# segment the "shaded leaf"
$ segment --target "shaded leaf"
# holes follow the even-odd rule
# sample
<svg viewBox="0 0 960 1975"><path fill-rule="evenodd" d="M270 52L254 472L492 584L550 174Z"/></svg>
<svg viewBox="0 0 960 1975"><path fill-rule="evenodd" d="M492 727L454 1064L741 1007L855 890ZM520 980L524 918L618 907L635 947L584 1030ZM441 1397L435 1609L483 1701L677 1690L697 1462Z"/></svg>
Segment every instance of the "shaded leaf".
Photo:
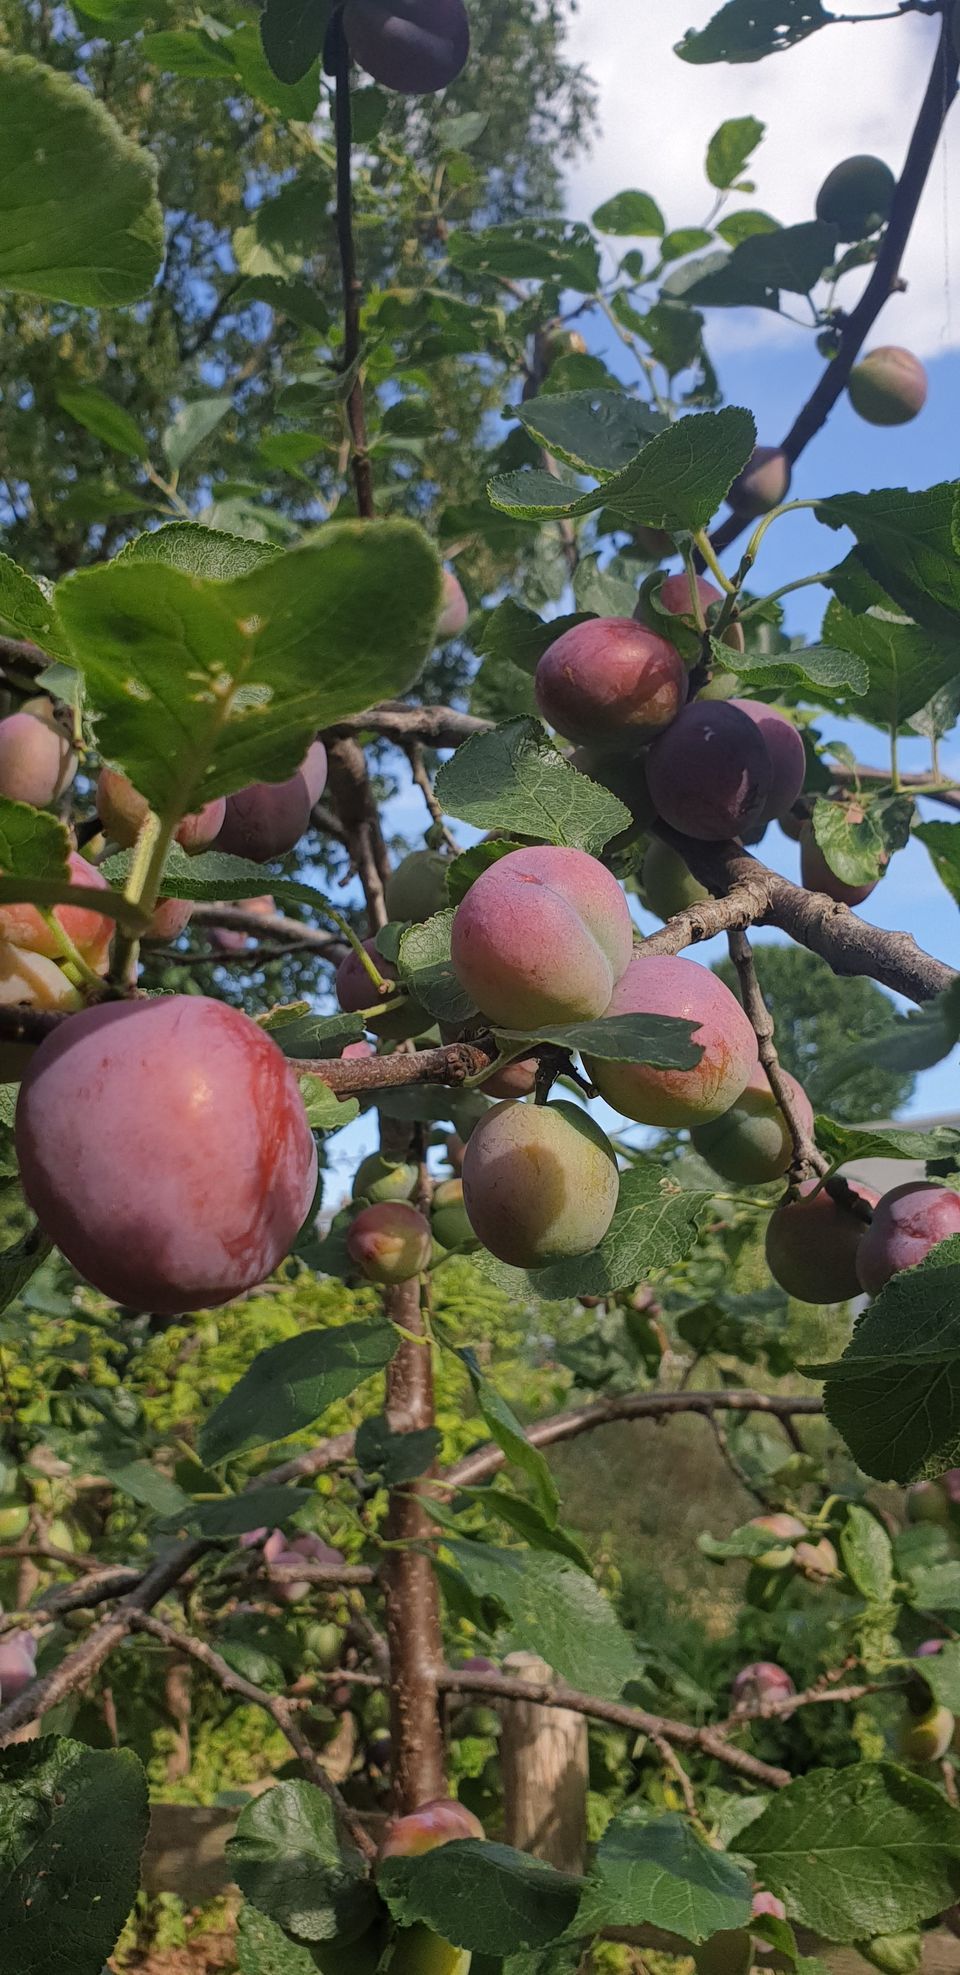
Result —
<svg viewBox="0 0 960 1975"><path fill-rule="evenodd" d="M620 801L571 767L547 738L542 726L531 720L516 720L487 734L474 736L462 745L439 772L436 782L437 797L446 812L481 829L499 829L505 817L516 834L594 852L630 825L630 813Z"/></svg>
<svg viewBox="0 0 960 1975"><path fill-rule="evenodd" d="M366 1320L298 1334L260 1352L245 1373L207 1420L198 1439L201 1455L205 1462L217 1463L240 1452L279 1441L316 1423L330 1406L347 1396L370 1375L385 1368L397 1349L397 1335L392 1325L376 1320Z"/></svg>
<svg viewBox="0 0 960 1975"><path fill-rule="evenodd" d="M697 1944L718 1931L745 1925L749 1921L752 1889L746 1874L732 1860L708 1846L679 1814L652 1818L645 1808L628 1808L615 1817L599 1842L578 1920L585 1933L600 1928L654 1925Z"/></svg>
<svg viewBox="0 0 960 1975"><path fill-rule="evenodd" d="M148 1828L147 1780L133 1751L93 1749L69 1739L49 1736L0 1751L0 1896L5 1964L19 1975L97 1975L114 1946L137 1896L141 1855Z"/></svg>
<svg viewBox="0 0 960 1975"><path fill-rule="evenodd" d="M500 1844L471 1839L455 1841L416 1856L390 1857L381 1862L377 1884L395 1919L406 1927L422 1921L443 1939L481 1954L506 1955L548 1944L566 1931L577 1911L583 1882L559 1872L535 1858Z"/></svg>
<svg viewBox="0 0 960 1975"><path fill-rule="evenodd" d="M250 1902L303 1942L355 1941L370 1923L376 1908L376 1890L363 1876L362 1861L338 1841L332 1805L322 1791L306 1782L292 1781L278 1784L245 1807L226 1849L231 1873Z"/></svg>

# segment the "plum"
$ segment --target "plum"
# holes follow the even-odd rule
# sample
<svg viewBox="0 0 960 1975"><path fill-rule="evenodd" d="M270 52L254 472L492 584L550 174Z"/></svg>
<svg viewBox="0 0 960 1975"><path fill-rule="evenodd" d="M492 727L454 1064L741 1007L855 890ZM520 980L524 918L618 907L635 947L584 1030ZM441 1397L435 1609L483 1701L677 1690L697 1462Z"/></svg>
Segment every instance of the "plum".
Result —
<svg viewBox="0 0 960 1975"><path fill-rule="evenodd" d="M351 949L337 969L334 985L340 1007L347 1013L356 1013L378 1005L377 990L357 954ZM420 1033L431 1026L432 1018L426 1009L410 997L398 1001L397 1006L371 1018L367 1024L372 1033L384 1039L401 1040ZM393 983L399 979L397 967L380 955L374 938L364 941L365 949L373 960L383 979Z"/></svg>
<svg viewBox="0 0 960 1975"><path fill-rule="evenodd" d="M431 1211L431 1226L434 1239L443 1250L476 1246L476 1238L465 1209L463 1183L461 1179L456 1178L440 1183L435 1189Z"/></svg>
<svg viewBox="0 0 960 1975"><path fill-rule="evenodd" d="M640 878L641 893L647 907L665 921L708 898L710 894L694 877L679 854L657 838L652 838L644 853Z"/></svg>
<svg viewBox="0 0 960 1975"><path fill-rule="evenodd" d="M960 1194L932 1182L915 1181L902 1184L883 1194L878 1203L871 1223L858 1247L856 1266L860 1286L870 1295L876 1295L894 1275L917 1264L941 1241L960 1232Z"/></svg>
<svg viewBox="0 0 960 1975"><path fill-rule="evenodd" d="M777 1103L762 1065L758 1064L735 1105L721 1117L692 1131L693 1146L721 1177L741 1185L753 1185L776 1180L788 1171L794 1151L788 1125ZM801 1122L811 1139L813 1135L814 1116L812 1107L799 1083L784 1071Z"/></svg>
<svg viewBox="0 0 960 1975"><path fill-rule="evenodd" d="M796 1544L793 1561L804 1577L813 1583L821 1583L838 1574L838 1560L835 1548L828 1538L823 1537L814 1542L801 1541Z"/></svg>
<svg viewBox="0 0 960 1975"><path fill-rule="evenodd" d="M684 570L665 578L660 586L658 602L661 610L684 618L691 627L695 624L689 577ZM707 620L718 615L715 607L723 603L723 593L706 579L698 576L696 580L696 588L701 612ZM726 628L721 641L737 653L744 651L745 641L743 628L737 620Z"/></svg>
<svg viewBox="0 0 960 1975"><path fill-rule="evenodd" d="M496 1099L520 1098L532 1095L535 1090L539 1059L531 1057L516 1060L485 1078L480 1086L484 1094Z"/></svg>
<svg viewBox="0 0 960 1975"><path fill-rule="evenodd" d="M353 1221L347 1233L346 1244L350 1257L368 1280L384 1286L408 1281L426 1270L430 1264L432 1249L430 1225L414 1206L402 1201L385 1201L363 1208Z"/></svg>
<svg viewBox="0 0 960 1975"><path fill-rule="evenodd" d="M846 387L852 407L865 421L878 426L889 427L909 422L920 413L926 401L928 385L925 368L910 351L896 346L878 346L853 367Z"/></svg>
<svg viewBox="0 0 960 1975"><path fill-rule="evenodd" d="M18 1630L14 1630L0 1636L0 1703L5 1704L16 1699L34 1680L37 1641L31 1634Z"/></svg>
<svg viewBox="0 0 960 1975"><path fill-rule="evenodd" d="M410 1200L416 1192L419 1178L419 1169L415 1163L389 1161L381 1152L374 1152L365 1157L358 1168L353 1181L352 1194L354 1199L365 1199L376 1203L394 1200Z"/></svg>
<svg viewBox="0 0 960 1975"><path fill-rule="evenodd" d="M770 794L758 827L764 828L782 812L790 809L802 790L806 771L806 757L802 739L795 725L775 707L759 702L732 697L729 702L754 722L764 741L771 763L771 785Z"/></svg>
<svg viewBox="0 0 960 1975"><path fill-rule="evenodd" d="M441 608L436 624L435 633L437 641L441 642L459 635L465 629L469 616L469 604L459 580L452 571L444 570L442 575Z"/></svg>
<svg viewBox="0 0 960 1975"><path fill-rule="evenodd" d="M864 902L876 888L878 878L859 885L846 883L832 870L816 840L811 822L802 823L799 836L801 856L801 882L806 889L819 892L839 903L854 907Z"/></svg>
<svg viewBox="0 0 960 1975"><path fill-rule="evenodd" d="M0 796L40 808L55 802L73 780L77 764L69 741L51 717L47 719L36 713L22 709L0 720Z"/></svg>
<svg viewBox="0 0 960 1975"><path fill-rule="evenodd" d="M816 217L837 227L840 239L845 242L860 242L888 219L896 183L893 172L885 162L873 155L857 154L842 161L830 171L817 194Z"/></svg>
<svg viewBox="0 0 960 1975"><path fill-rule="evenodd" d="M86 906L64 904L54 907L54 916L90 968L101 975L105 973L109 963L109 949L114 930L113 920ZM25 902L0 906L0 939L20 948L53 959L62 958L61 948L55 934L35 906ZM76 851L68 853L69 880L74 886L97 890L107 890L106 879Z"/></svg>
<svg viewBox="0 0 960 1975"><path fill-rule="evenodd" d="M751 1518L747 1526L775 1539L771 1548L752 1558L751 1563L764 1570L777 1570L788 1567L794 1561L794 1543L806 1536L806 1525L795 1516L786 1512L775 1512Z"/></svg>
<svg viewBox="0 0 960 1975"><path fill-rule="evenodd" d="M423 1805L413 1813L392 1819L388 1825L379 1850L379 1859L417 1856L452 1841L485 1838L483 1826L473 1813L455 1799L435 1799Z"/></svg>
<svg viewBox="0 0 960 1975"><path fill-rule="evenodd" d="M504 1102L494 1107L478 1122L467 1144L463 1161L463 1200L473 1233L498 1260L534 1270L563 1257L591 1252L606 1234L618 1202L619 1176L615 1154L606 1136L588 1115L572 1104L564 1101L541 1106Z"/></svg>
<svg viewBox="0 0 960 1975"><path fill-rule="evenodd" d="M774 781L770 754L756 721L731 702L702 702L698 700L684 707L674 722L651 746L647 761L647 783L658 815L677 831L702 841L726 841L760 825L767 815Z"/></svg>
<svg viewBox="0 0 960 1975"><path fill-rule="evenodd" d="M39 1046L22 1084L16 1114L16 1144L24 1193L42 1228L86 1279L118 1303L171 1315L222 1304L266 1279L288 1251L313 1201L318 1159L294 1073L270 1036L240 1011L203 996L107 1003L78 1013Z"/></svg>
<svg viewBox="0 0 960 1975"><path fill-rule="evenodd" d="M106 835L123 848L132 847L150 812L148 803L122 772L104 766L100 771L96 788L97 812ZM222 797L205 804L200 811L185 816L177 826L176 839L189 854L196 854L210 847L223 827L227 803Z"/></svg>
<svg viewBox="0 0 960 1975"><path fill-rule="evenodd" d="M141 936L145 941L169 943L175 940L183 933L192 916L193 901L168 898L160 901L154 910L148 926Z"/></svg>
<svg viewBox="0 0 960 1975"><path fill-rule="evenodd" d="M791 465L786 455L780 448L771 446L757 446L745 467L732 483L727 496L728 505L736 515L746 520L757 519L786 501L791 481Z"/></svg>
<svg viewBox="0 0 960 1975"><path fill-rule="evenodd" d="M567 738L577 742L622 749L646 742L673 722L686 697L687 675L681 656L667 640L630 618L613 617L590 619L564 632L541 656L535 673L535 694L542 717Z"/></svg>
<svg viewBox="0 0 960 1975"><path fill-rule="evenodd" d="M905 1759L920 1763L929 1763L941 1760L950 1746L954 1731L954 1716L945 1706L928 1705L920 1715L908 1710L903 1717L898 1736L898 1753Z"/></svg>
<svg viewBox="0 0 960 1975"><path fill-rule="evenodd" d="M469 22L462 0L346 0L342 21L350 51L357 63L381 86L406 94L431 94L450 85L464 69L470 48Z"/></svg>
<svg viewBox="0 0 960 1975"><path fill-rule="evenodd" d="M825 1304L847 1301L861 1293L855 1259L868 1222L830 1194L816 1179L803 1182L796 1198L781 1203L771 1215L766 1232L766 1262L775 1281L793 1298L810 1303ZM874 1207L879 1197L874 1190L859 1182L849 1190L866 1206Z"/></svg>
<svg viewBox="0 0 960 1975"><path fill-rule="evenodd" d="M451 861L434 851L428 849L409 853L391 873L385 885L385 904L389 919L397 921L422 922L444 909L448 903L445 879Z"/></svg>
<svg viewBox="0 0 960 1975"><path fill-rule="evenodd" d="M606 1012L610 1016L636 1013L679 1017L696 1023L691 1040L703 1050L697 1066L687 1070L585 1057L587 1074L605 1100L625 1116L642 1123L664 1127L694 1126L720 1116L739 1100L758 1064L756 1036L738 1000L718 977L701 964L681 957L645 955L638 952L615 988Z"/></svg>
<svg viewBox="0 0 960 1975"><path fill-rule="evenodd" d="M735 1708L753 1708L783 1701L793 1696L796 1691L794 1682L784 1668L773 1662L755 1662L743 1667L734 1678L731 1689Z"/></svg>
<svg viewBox="0 0 960 1975"><path fill-rule="evenodd" d="M227 953L244 951L250 946L250 938L248 934L238 929L226 927L212 926L209 931L209 936L212 946L218 950ZM238 902L241 909L262 916L272 915L276 909L273 895L260 895L254 898L242 900Z"/></svg>
<svg viewBox="0 0 960 1975"><path fill-rule="evenodd" d="M0 942L0 1007L22 1006L61 1012L71 1012L83 1006L83 998L60 967L52 959ZM20 1080L35 1053L36 1044L5 1041L0 1043L0 1082L15 1082Z"/></svg>
<svg viewBox="0 0 960 1975"><path fill-rule="evenodd" d="M305 783L311 807L318 802L326 786L328 771L328 760L326 748L322 741L317 740L312 743L298 771Z"/></svg>
<svg viewBox="0 0 960 1975"><path fill-rule="evenodd" d="M293 1569L305 1561L336 1567L346 1562L342 1553L330 1546L317 1536L310 1533L301 1533L288 1540L283 1531L278 1528L270 1532L263 1544L264 1563L268 1568ZM281 1581L276 1588L278 1601L287 1604L301 1602L313 1588L310 1579Z"/></svg>
<svg viewBox="0 0 960 1975"><path fill-rule="evenodd" d="M452 927L451 956L456 978L490 1021L506 1027L529 1028L602 1015L632 952L632 924L624 892L606 867L582 850L533 845L507 854L480 874L457 908Z"/></svg>

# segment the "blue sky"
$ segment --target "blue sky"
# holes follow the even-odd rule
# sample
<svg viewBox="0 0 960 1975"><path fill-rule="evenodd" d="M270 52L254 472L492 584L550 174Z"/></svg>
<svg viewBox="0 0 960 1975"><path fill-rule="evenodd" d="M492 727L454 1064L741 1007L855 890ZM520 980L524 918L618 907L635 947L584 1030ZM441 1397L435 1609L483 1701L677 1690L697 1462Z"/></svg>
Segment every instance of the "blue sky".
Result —
<svg viewBox="0 0 960 1975"><path fill-rule="evenodd" d="M600 131L590 154L569 176L570 216L586 219L602 200L633 186L653 193L672 227L702 222L710 202L701 163L711 132L728 117L755 115L768 127L750 170L757 190L732 203L762 207L787 224L811 217L817 187L835 162L857 151L877 152L898 170L929 63L936 26L915 16L886 24L869 20L887 0L845 0L843 12L861 12L865 25L830 27L800 46L752 66L694 68L677 60L672 46L688 25L701 26L720 0L652 0L632 9L620 3L582 9L572 22L571 45L596 78L600 92ZM903 342L922 356L929 370L928 406L912 424L890 432L867 426L843 399L797 466L792 493L806 499L856 487L927 486L960 473L960 233L946 199L952 161L960 157L960 105L939 151L904 264L908 291L891 299L869 342ZM763 312L740 309L710 314L711 344L726 399L752 409L763 442L779 439L823 369L812 336ZM886 929L909 929L923 946L960 968L960 918L920 844L910 843L859 914ZM785 518L768 532L756 577L765 590L838 561L847 541L804 512ZM361 1153L374 1143L373 1125L364 1119L333 1141L327 1204L338 1202ZM956 1110L959 1100L955 1058L919 1078L911 1109L916 1114ZM823 731L847 742L865 764L887 765L886 737L858 723L823 720ZM788 630L816 637L829 593L816 586L786 600ZM798 850L774 827L764 840L764 859L792 879L798 878ZM390 805L390 826L414 836L424 826L422 803L414 793ZM584 324L589 344L624 376L626 352L601 324ZM928 767L929 745L919 738L901 744L901 766L907 770ZM960 737L955 733L941 747L943 770L960 780ZM707 963L726 951L720 939L697 951ZM637 907L638 922L645 931L658 924ZM609 1125L621 1123L600 1106L598 1116ZM924 804L925 813L943 818L950 813ZM851 307L859 276L842 299Z"/></svg>

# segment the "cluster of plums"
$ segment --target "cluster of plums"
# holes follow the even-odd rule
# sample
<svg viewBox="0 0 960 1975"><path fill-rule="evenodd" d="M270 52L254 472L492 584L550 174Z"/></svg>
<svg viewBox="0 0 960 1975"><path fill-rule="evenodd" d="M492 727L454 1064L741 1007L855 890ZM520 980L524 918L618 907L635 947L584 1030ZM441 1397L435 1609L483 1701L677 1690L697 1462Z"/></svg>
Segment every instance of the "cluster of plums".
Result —
<svg viewBox="0 0 960 1975"><path fill-rule="evenodd" d="M397 92L416 95L431 94L447 87L462 73L470 50L470 30L463 0L346 0L343 12L344 31L353 59L379 84Z"/></svg>

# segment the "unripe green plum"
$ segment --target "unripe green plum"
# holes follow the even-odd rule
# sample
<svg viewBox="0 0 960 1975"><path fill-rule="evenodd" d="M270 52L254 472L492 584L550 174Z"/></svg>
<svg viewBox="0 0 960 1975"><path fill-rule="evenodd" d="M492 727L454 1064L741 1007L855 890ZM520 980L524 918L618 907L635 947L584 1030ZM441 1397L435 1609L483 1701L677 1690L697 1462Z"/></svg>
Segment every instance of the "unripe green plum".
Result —
<svg viewBox="0 0 960 1975"><path fill-rule="evenodd" d="M417 1166L413 1163L389 1161L382 1153L375 1152L366 1156L358 1168L353 1182L352 1193L354 1199L365 1199L375 1203L411 1200L417 1189L419 1176Z"/></svg>
<svg viewBox="0 0 960 1975"><path fill-rule="evenodd" d="M893 172L883 160L869 154L857 154L842 161L832 169L820 187L816 202L817 219L836 226L843 242L860 241L878 229L888 218L896 183Z"/></svg>
<svg viewBox="0 0 960 1975"><path fill-rule="evenodd" d="M487 1096L499 1099L521 1098L534 1094L539 1059L531 1057L516 1060L484 1079L480 1087Z"/></svg>
<svg viewBox="0 0 960 1975"><path fill-rule="evenodd" d="M385 903L389 920L422 922L444 909L448 903L445 880L450 860L431 850L410 852L390 874L385 887Z"/></svg>
<svg viewBox="0 0 960 1975"><path fill-rule="evenodd" d="M788 1124L778 1105L762 1065L758 1064L736 1104L717 1120L692 1130L693 1146L720 1176L740 1185L755 1185L775 1180L787 1172L794 1153ZM798 1082L784 1072L802 1125L809 1137L813 1137L814 1115L812 1107Z"/></svg>
<svg viewBox="0 0 960 1975"><path fill-rule="evenodd" d="M735 1708L754 1708L777 1703L792 1697L797 1692L793 1681L784 1668L773 1662L755 1662L743 1667L734 1678L731 1690Z"/></svg>
<svg viewBox="0 0 960 1975"><path fill-rule="evenodd" d="M748 1527L770 1535L775 1541L771 1548L752 1558L751 1562L758 1568L766 1570L780 1570L791 1565L794 1558L794 1543L806 1536L806 1525L798 1518L786 1512L774 1512L751 1518Z"/></svg>
<svg viewBox="0 0 960 1975"><path fill-rule="evenodd" d="M923 365L910 351L896 346L879 346L853 367L847 385L848 394L852 407L866 422L883 427L895 426L911 421L923 409L927 395L927 376Z"/></svg>
<svg viewBox="0 0 960 1975"><path fill-rule="evenodd" d="M424 1216L410 1204L400 1201L386 1201L363 1208L352 1223L347 1234L346 1246L352 1260L368 1280L384 1286L408 1281L425 1271L430 1265L432 1248L430 1226Z"/></svg>
<svg viewBox="0 0 960 1975"><path fill-rule="evenodd" d="M681 656L667 640L631 618L609 617L590 619L567 630L541 655L535 674L535 694L542 717L572 741L627 750L652 738L671 723L686 700L687 676Z"/></svg>
<svg viewBox="0 0 960 1975"><path fill-rule="evenodd" d="M769 446L757 446L746 466L733 482L727 496L727 502L734 513L744 519L757 519L777 507L786 500L791 484L791 467L786 455L780 448Z"/></svg>
<svg viewBox="0 0 960 1975"><path fill-rule="evenodd" d="M39 808L55 802L69 785L76 771L76 758L68 740L55 723L29 711L21 710L0 720L0 796Z"/></svg>
<svg viewBox="0 0 960 1975"><path fill-rule="evenodd" d="M465 629L469 616L469 604L462 586L454 573L445 569L442 576L441 609L436 624L435 633L438 643L457 636Z"/></svg>
<svg viewBox="0 0 960 1975"><path fill-rule="evenodd" d="M710 894L694 877L679 854L657 838L652 838L645 851L641 869L641 891L645 904L664 921L708 898Z"/></svg>
<svg viewBox="0 0 960 1975"><path fill-rule="evenodd" d="M0 1496L0 1543L18 1543L27 1533L30 1518L28 1505L14 1496Z"/></svg>
<svg viewBox="0 0 960 1975"><path fill-rule="evenodd" d="M839 903L854 907L865 901L875 889L879 879L874 879L859 885L845 883L831 868L817 842L810 822L804 822L800 829L801 881L806 890L819 892Z"/></svg>
<svg viewBox="0 0 960 1975"><path fill-rule="evenodd" d="M660 1068L653 1065L584 1058L587 1074L605 1100L623 1115L642 1123L668 1128L698 1125L722 1115L739 1099L758 1063L756 1036L737 998L708 968L682 957L637 954L618 983L606 1011L609 1016L628 1014L670 1015L696 1023L691 1039L703 1052L693 1069Z"/></svg>
<svg viewBox="0 0 960 1975"><path fill-rule="evenodd" d="M123 773L104 766L99 773L96 790L97 812L106 835L122 848L132 847L149 815L149 804ZM176 840L191 854L204 851L214 842L223 826L226 812L226 801L222 796L203 806L201 810L184 817L176 828Z"/></svg>
<svg viewBox="0 0 960 1975"><path fill-rule="evenodd" d="M378 1004L377 989L355 952L351 949L336 971L334 986L339 1005L346 1013L357 1013ZM397 1006L371 1018L367 1024L372 1033L386 1040L402 1040L421 1033L431 1026L432 1018L427 1010L409 996L397 1001ZM399 979L397 966L380 956L375 939L368 939L363 943L383 979L393 983ZM388 998L385 993L379 998L385 1002Z"/></svg>
<svg viewBox="0 0 960 1975"><path fill-rule="evenodd" d="M950 1504L939 1481L923 1481L912 1485L907 1489L905 1503L907 1519L911 1524L929 1523L941 1527L947 1526L951 1520Z"/></svg>
<svg viewBox="0 0 960 1975"><path fill-rule="evenodd" d="M21 1087L16 1116L16 1144L23 1190L42 1228L86 1279L117 1303L171 1315L221 1304L262 1282L286 1255L312 1204L318 1159L294 1073L272 1039L234 1007L199 996L171 997L103 1004L75 1015L39 1046Z"/></svg>
<svg viewBox="0 0 960 1975"><path fill-rule="evenodd" d="M54 907L54 916L92 970L101 974L107 972L110 944L114 930L114 921L85 906L61 904ZM52 959L63 958L56 937L35 906L21 902L0 906L0 939L24 950ZM95 890L107 890L106 881L98 870L73 850L68 857L69 877L73 885Z"/></svg>
<svg viewBox="0 0 960 1975"><path fill-rule="evenodd" d="M607 1233L620 1193L616 1156L606 1136L588 1115L567 1101L541 1106L504 1102L482 1117L469 1139L463 1160L463 1198L470 1224L479 1241L501 1261L532 1270L562 1258L592 1251Z"/></svg>
<svg viewBox="0 0 960 1975"><path fill-rule="evenodd" d="M933 1182L909 1182L896 1187L882 1195L857 1253L857 1272L861 1287L871 1296L876 1295L894 1275L919 1263L940 1241L960 1232L960 1194Z"/></svg>
<svg viewBox="0 0 960 1975"><path fill-rule="evenodd" d="M83 1006L83 997L56 963L42 955L0 943L0 1007L24 1006L62 1012L73 1012ZM0 1041L0 1082L18 1082L27 1069L38 1044Z"/></svg>
<svg viewBox="0 0 960 1975"><path fill-rule="evenodd" d="M792 1297L809 1303L826 1304L847 1301L861 1293L856 1267L857 1250L869 1223L830 1195L815 1179L803 1182L797 1197L778 1206L769 1219L766 1236L766 1260L774 1280ZM874 1190L859 1182L850 1190L866 1205L873 1207L879 1197Z"/></svg>
<svg viewBox="0 0 960 1975"><path fill-rule="evenodd" d="M435 1188L431 1213L431 1226L434 1239L445 1250L476 1245L476 1239L464 1206L463 1184L461 1178L442 1182Z"/></svg>
<svg viewBox="0 0 960 1975"><path fill-rule="evenodd" d="M773 773L769 752L756 722L730 702L703 703L698 699L684 708L673 723L650 748L647 763L648 786L658 814L677 831L704 841L726 841L763 824L773 790Z"/></svg>
<svg viewBox="0 0 960 1975"><path fill-rule="evenodd" d="M313 1623L308 1629L305 1642L308 1651L319 1667L326 1672L333 1671L340 1663L347 1636L344 1627L330 1621Z"/></svg>
<svg viewBox="0 0 960 1975"><path fill-rule="evenodd" d="M632 924L624 892L605 866L581 850L543 845L512 851L482 872L458 906L452 925L451 950L453 969L461 985L491 1021L505 1027L532 1028L602 1015L632 952Z"/></svg>
<svg viewBox="0 0 960 1975"><path fill-rule="evenodd" d="M391 1949L387 1975L469 1975L472 1958L471 1952L460 1948L434 1934L424 1923L418 1922L409 1927L399 1929Z"/></svg>
<svg viewBox="0 0 960 1975"><path fill-rule="evenodd" d="M545 373L549 371L555 363L566 357L587 355L587 345L583 335L576 331L559 325L545 332L539 340L539 346Z"/></svg>
<svg viewBox="0 0 960 1975"><path fill-rule="evenodd" d="M690 627L696 626L688 574L684 571L665 577L660 587L658 601L661 610L683 617ZM717 607L724 601L722 592L705 578L697 576L696 589L701 611L708 623L718 615ZM736 620L724 632L722 642L738 653L744 651L745 639L743 628Z"/></svg>
<svg viewBox="0 0 960 1975"><path fill-rule="evenodd" d="M735 673L724 671L714 670L705 684L700 687L696 696L698 700L709 701L727 701L737 696L740 688L740 681Z"/></svg>
<svg viewBox="0 0 960 1975"><path fill-rule="evenodd" d="M771 765L771 784L769 797L758 827L764 828L796 801L803 787L806 770L806 757L802 739L796 726L778 709L760 702L733 697L729 702L754 722L765 744Z"/></svg>
<svg viewBox="0 0 960 1975"><path fill-rule="evenodd" d="M907 1760L920 1763L938 1762L949 1749L954 1731L954 1718L951 1712L943 1706L934 1705L918 1716L908 1711L903 1717L898 1736L898 1753Z"/></svg>
<svg viewBox="0 0 960 1975"><path fill-rule="evenodd" d="M416 1857L450 1842L470 1839L483 1840L486 1834L478 1818L456 1799L436 1799L422 1805L416 1812L391 1819L379 1849L379 1861L392 1857Z"/></svg>
<svg viewBox="0 0 960 1975"><path fill-rule="evenodd" d="M430 94L449 86L465 68L470 46L469 22L462 0L347 0L342 21L352 57L379 85L406 94Z"/></svg>

